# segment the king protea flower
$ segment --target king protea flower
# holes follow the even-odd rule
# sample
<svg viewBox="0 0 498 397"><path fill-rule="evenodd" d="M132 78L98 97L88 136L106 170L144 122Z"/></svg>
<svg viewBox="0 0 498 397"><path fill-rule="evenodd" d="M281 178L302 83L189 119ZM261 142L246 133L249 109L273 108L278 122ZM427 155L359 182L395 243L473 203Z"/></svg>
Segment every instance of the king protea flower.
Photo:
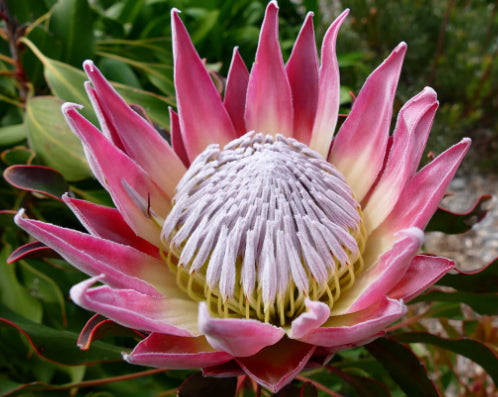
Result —
<svg viewBox="0 0 498 397"><path fill-rule="evenodd" d="M424 230L470 144L470 139L461 140L421 169L417 170L438 104L435 91L427 87L401 107L393 134L389 133L394 96L407 44L401 43L367 79L344 122L334 137L339 105L339 72L335 49L336 35L348 12L343 12L331 25L324 38L319 63L311 15L307 16L287 64L283 62L278 40L278 5L272 1L267 7L255 60L250 74L235 48L222 98L191 41L176 9L171 12L178 114L171 110L171 144L162 138L153 126L125 103L90 60L83 64L90 81L85 86L101 125L102 133L81 115L76 104L66 103L62 110L70 126L83 143L92 172L112 196L116 209L65 196L64 200L85 227L89 234L26 218L21 210L15 218L18 225L91 277L70 289L74 303L148 335L124 359L131 363L170 369L202 368L206 376L231 376L244 373L275 392L293 379L301 370L326 363L337 351L365 344L382 335L384 329L406 313L405 303L426 289L455 265L448 259L420 254Z"/></svg>

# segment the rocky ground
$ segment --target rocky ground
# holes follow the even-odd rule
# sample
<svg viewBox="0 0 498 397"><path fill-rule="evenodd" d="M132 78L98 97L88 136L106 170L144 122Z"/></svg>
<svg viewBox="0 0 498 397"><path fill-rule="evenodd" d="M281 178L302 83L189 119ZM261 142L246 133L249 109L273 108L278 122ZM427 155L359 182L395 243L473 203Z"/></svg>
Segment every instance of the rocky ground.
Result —
<svg viewBox="0 0 498 397"><path fill-rule="evenodd" d="M494 197L486 204L490 211L485 218L468 232L460 235L448 235L437 232L426 233L425 251L455 260L458 267L467 270L477 269L487 264L498 257L498 175L488 175L484 176L466 173L458 176L453 180L448 191L448 196L442 201L442 206L456 212L465 212L473 205L477 198L484 194L490 194Z"/></svg>

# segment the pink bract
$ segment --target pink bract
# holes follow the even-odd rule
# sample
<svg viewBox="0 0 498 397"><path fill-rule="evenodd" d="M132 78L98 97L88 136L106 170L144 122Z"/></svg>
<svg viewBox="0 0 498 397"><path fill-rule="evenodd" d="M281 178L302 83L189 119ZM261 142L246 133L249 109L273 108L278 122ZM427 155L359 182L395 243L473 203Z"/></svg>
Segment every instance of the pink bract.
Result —
<svg viewBox="0 0 498 397"><path fill-rule="evenodd" d="M406 313L405 303L428 288L455 265L448 259L420 254L425 226L433 215L471 142L466 138L417 170L438 104L435 91L427 87L401 107L393 133L389 133L394 97L406 48L404 42L368 77L344 123L335 134L339 107L339 70L335 50L336 37L349 11L342 12L324 36L319 62L311 14L307 16L288 61L285 65L278 42L278 5L273 1L268 4L254 63L250 72L235 49L223 96L217 91L176 10L171 11L177 111L171 110L171 145L152 126L125 103L90 60L83 64L90 81L85 86L100 122L102 132L80 115L77 104L66 103L62 110L72 130L80 138L93 173L111 195L115 209L65 196L64 200L85 227L89 234L26 218L21 210L15 218L18 225L92 278L71 288L72 300L123 325L149 333L125 359L130 363L172 369L202 368L206 375L229 376L245 373L274 392L284 387L303 369L324 364L335 352L370 342ZM246 195L240 196L245 186L256 187Z"/></svg>

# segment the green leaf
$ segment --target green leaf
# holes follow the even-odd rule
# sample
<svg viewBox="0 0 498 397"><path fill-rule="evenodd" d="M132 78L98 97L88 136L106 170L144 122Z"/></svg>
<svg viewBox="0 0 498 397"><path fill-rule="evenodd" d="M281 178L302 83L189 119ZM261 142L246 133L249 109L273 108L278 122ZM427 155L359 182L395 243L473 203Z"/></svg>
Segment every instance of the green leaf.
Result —
<svg viewBox="0 0 498 397"><path fill-rule="evenodd" d="M440 397L439 393L430 379L429 379L425 368L413 352L409 348L405 347L394 341L386 338L380 338L365 346L365 347L381 364L387 371L393 380L398 384L408 397Z"/></svg>
<svg viewBox="0 0 498 397"><path fill-rule="evenodd" d="M44 325L35 323L21 316L4 306L0 306L0 325L13 327L26 336L38 355L45 359L64 365L79 365L99 362L116 361L121 360L121 353L124 349L99 341L95 342L89 350L85 351L79 350L76 344L78 337L76 333L51 328Z"/></svg>
<svg viewBox="0 0 498 397"><path fill-rule="evenodd" d="M5 309L14 311L20 315L31 319L37 323L41 321L42 317L42 307L39 301L29 293L25 287L19 283L16 273L16 265L7 265L7 258L10 252L10 247L6 244L0 252L0 304L5 306Z"/></svg>
<svg viewBox="0 0 498 397"><path fill-rule="evenodd" d="M482 315L492 315L490 316L498 315L498 294L488 293L478 294L460 291L452 292L432 291L416 298L411 302L431 301L454 302L464 303L471 307L473 310Z"/></svg>
<svg viewBox="0 0 498 397"><path fill-rule="evenodd" d="M490 375L496 385L498 385L498 355L490 348L481 342L470 338L450 339L443 338L432 334L420 332L408 332L410 333L395 334L391 338L401 343L426 343L434 345L466 357L478 364Z"/></svg>
<svg viewBox="0 0 498 397"><path fill-rule="evenodd" d="M152 84L162 91L163 94L173 97L175 94L175 89L173 81L173 66L166 64L158 64L142 62L110 53L99 52L100 56L127 64L136 68L144 72Z"/></svg>
<svg viewBox="0 0 498 397"><path fill-rule="evenodd" d="M426 228L425 232L434 231L439 231L448 234L458 234L463 233L471 229L473 225L481 221L486 215L488 211L487 204L491 199L491 195L484 195L479 198L469 210L463 213L455 213L440 207L433 216Z"/></svg>
<svg viewBox="0 0 498 397"><path fill-rule="evenodd" d="M85 59L94 57L95 42L93 26L94 20L93 15L88 4L87 0L65 0L63 1L58 1L53 10L50 20L50 31L63 45L63 60L73 65L80 65Z"/></svg>
<svg viewBox="0 0 498 397"><path fill-rule="evenodd" d="M458 270L459 274L448 274L438 281L438 284L452 287L458 290L462 291L480 293L498 293L498 258L481 269L469 272Z"/></svg>
<svg viewBox="0 0 498 397"><path fill-rule="evenodd" d="M96 117L92 110L91 104L84 91L84 83L87 79L84 72L67 64L51 59L43 55L32 42L24 38L21 41L27 45L36 55L44 65L44 71L47 82L55 95L62 100L77 103L83 105L82 114L95 124L97 124ZM168 106L174 106L173 100L150 92L132 88L119 83L112 83L114 87L127 103L140 105L144 109L151 120L163 128L169 127L169 121Z"/></svg>
<svg viewBox="0 0 498 397"><path fill-rule="evenodd" d="M391 395L385 385L372 379L365 377L345 372L340 370L336 368L329 364L326 368L331 372L341 378L353 388L359 396L364 397L390 397Z"/></svg>
<svg viewBox="0 0 498 397"><path fill-rule="evenodd" d="M7 181L9 183L19 189L40 193L54 198L61 201L61 196L68 191L68 186L62 175L53 169L41 166L25 165L15 165L7 168L4 172L4 177Z"/></svg>
<svg viewBox="0 0 498 397"><path fill-rule="evenodd" d="M28 141L31 147L43 161L46 165L55 169L60 172L67 180L71 181L84 179L92 175L86 159L81 142L74 133L70 130L60 109L64 101L58 98L52 97L42 97L38 96L30 99L27 103L25 120L28 136Z"/></svg>
<svg viewBox="0 0 498 397"><path fill-rule="evenodd" d="M20 141L26 138L26 134L24 126L25 125L19 124L13 125L2 127L0 129L0 145L5 146L11 145Z"/></svg>
<svg viewBox="0 0 498 397"><path fill-rule="evenodd" d="M33 150L28 148L24 146L16 146L11 149L7 149L1 153L1 158L4 163L8 165L22 164L23 165L31 163L36 154Z"/></svg>

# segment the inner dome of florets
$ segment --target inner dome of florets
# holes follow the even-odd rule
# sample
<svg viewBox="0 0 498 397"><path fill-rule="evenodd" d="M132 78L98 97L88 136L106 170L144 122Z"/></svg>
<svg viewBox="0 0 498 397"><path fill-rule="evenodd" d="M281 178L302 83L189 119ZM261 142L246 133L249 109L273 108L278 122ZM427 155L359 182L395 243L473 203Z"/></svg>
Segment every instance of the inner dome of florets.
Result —
<svg viewBox="0 0 498 397"><path fill-rule="evenodd" d="M172 209L163 226L162 239L166 260L177 278L177 283L195 300L206 301L211 314L220 317L246 317L281 325L288 324L305 310L305 297L324 302L331 308L345 290L351 287L363 266L362 255L365 239L361 208L341 173L320 155L296 140L279 135L273 136L251 132L227 144L222 150L218 145L210 145L195 159L177 186Z"/></svg>

